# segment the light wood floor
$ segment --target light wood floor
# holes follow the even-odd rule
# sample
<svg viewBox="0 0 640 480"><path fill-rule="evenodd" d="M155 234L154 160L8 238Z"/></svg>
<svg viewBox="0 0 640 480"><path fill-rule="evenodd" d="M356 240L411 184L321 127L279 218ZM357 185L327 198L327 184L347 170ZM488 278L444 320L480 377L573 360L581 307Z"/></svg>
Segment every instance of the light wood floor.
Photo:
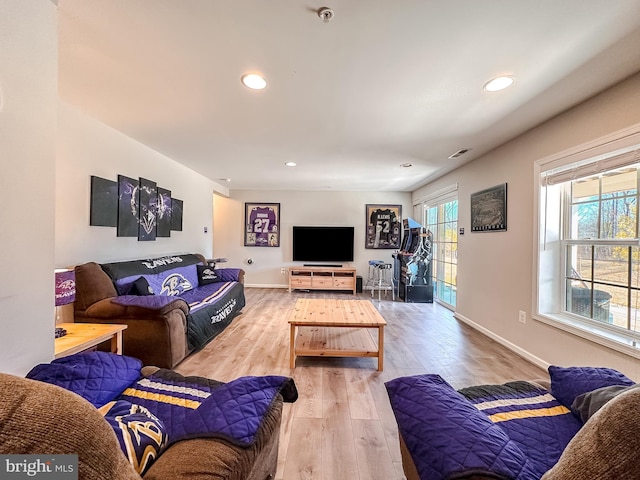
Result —
<svg viewBox="0 0 640 480"><path fill-rule="evenodd" d="M285 404L282 423L277 480L383 480L404 479L395 421L383 383L399 376L433 373L439 374L455 388L478 384L502 383L517 379L532 379L546 377L545 372L488 338L454 319L452 312L437 304L424 304L393 302L389 298L373 302L389 325L385 329L385 356L383 373L376 371L378 360L371 358L298 358L294 370L289 369L289 336L288 315L297 298L355 298L347 293L299 292L288 294L286 290L246 288L247 305L227 329L204 348L181 363L176 370L185 375L201 375L223 381L229 381L243 375L281 375L294 377L300 397L294 404ZM369 292L357 295L359 299L370 299Z"/></svg>

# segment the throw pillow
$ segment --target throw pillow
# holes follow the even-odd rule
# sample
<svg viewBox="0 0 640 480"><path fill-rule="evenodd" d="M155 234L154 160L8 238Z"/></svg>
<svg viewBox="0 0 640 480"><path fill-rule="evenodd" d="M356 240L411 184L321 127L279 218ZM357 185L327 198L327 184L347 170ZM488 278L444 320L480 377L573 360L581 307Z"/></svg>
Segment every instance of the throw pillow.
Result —
<svg viewBox="0 0 640 480"><path fill-rule="evenodd" d="M568 408L571 408L574 401L577 396L600 388L614 385L631 386L634 382L619 371L610 368L596 367L561 367L552 365L548 369L551 381L551 392L553 396Z"/></svg>
<svg viewBox="0 0 640 480"><path fill-rule="evenodd" d="M220 280L214 268L207 265L197 265L198 281L200 285L204 285L220 281Z"/></svg>
<svg viewBox="0 0 640 480"><path fill-rule="evenodd" d="M133 283L132 288L130 294L135 295L143 296L150 295L154 295L154 292L148 281L145 277L141 276Z"/></svg>
<svg viewBox="0 0 640 480"><path fill-rule="evenodd" d="M628 390L640 388L640 383L632 386L615 385L601 388L577 396L572 405L572 409L581 419L583 423L584 423L609 401Z"/></svg>
<svg viewBox="0 0 640 480"><path fill-rule="evenodd" d="M110 402L99 409L113 429L120 444L122 450L136 471L142 475L158 457L168 442L168 438L164 424L148 410L142 406L125 401L121 400Z"/></svg>

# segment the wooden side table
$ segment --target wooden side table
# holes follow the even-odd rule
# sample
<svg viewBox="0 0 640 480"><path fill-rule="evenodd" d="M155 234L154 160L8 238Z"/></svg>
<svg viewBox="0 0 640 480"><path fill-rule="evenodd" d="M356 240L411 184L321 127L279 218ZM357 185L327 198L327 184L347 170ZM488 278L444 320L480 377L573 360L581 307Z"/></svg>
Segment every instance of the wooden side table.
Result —
<svg viewBox="0 0 640 480"><path fill-rule="evenodd" d="M111 340L111 352L122 355L122 333L127 327L127 325L113 324L68 323L67 323L62 323L55 326L64 328L68 333L64 336L55 339L55 358L65 357L80 352L97 345L107 340Z"/></svg>

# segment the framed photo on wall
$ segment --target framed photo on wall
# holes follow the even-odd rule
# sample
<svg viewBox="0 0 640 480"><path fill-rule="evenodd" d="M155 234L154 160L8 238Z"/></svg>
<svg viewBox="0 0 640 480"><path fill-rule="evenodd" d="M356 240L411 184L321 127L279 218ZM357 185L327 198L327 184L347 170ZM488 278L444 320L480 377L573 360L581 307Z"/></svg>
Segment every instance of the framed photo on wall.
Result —
<svg viewBox="0 0 640 480"><path fill-rule="evenodd" d="M471 194L471 228L472 232L484 232L507 231L507 182L475 193Z"/></svg>
<svg viewBox="0 0 640 480"><path fill-rule="evenodd" d="M245 219L244 242L244 246L271 247L280 247L280 203L255 203L245 202Z"/></svg>
<svg viewBox="0 0 640 480"><path fill-rule="evenodd" d="M388 205L366 204L366 223L367 227L365 248L372 249L397 249L400 247L401 235L402 205Z"/></svg>

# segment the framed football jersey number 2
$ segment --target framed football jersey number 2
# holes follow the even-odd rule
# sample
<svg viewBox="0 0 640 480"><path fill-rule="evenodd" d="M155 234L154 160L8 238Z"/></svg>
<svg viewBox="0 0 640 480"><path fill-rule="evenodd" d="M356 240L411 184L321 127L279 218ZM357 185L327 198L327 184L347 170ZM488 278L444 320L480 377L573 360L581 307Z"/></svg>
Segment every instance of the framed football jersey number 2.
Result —
<svg viewBox="0 0 640 480"><path fill-rule="evenodd" d="M365 247L369 249L397 249L400 247L401 235L401 225L402 205L380 205L366 204L366 216L367 226Z"/></svg>
<svg viewBox="0 0 640 480"><path fill-rule="evenodd" d="M280 247L280 203L253 203L245 202L245 219L244 246L271 247Z"/></svg>

